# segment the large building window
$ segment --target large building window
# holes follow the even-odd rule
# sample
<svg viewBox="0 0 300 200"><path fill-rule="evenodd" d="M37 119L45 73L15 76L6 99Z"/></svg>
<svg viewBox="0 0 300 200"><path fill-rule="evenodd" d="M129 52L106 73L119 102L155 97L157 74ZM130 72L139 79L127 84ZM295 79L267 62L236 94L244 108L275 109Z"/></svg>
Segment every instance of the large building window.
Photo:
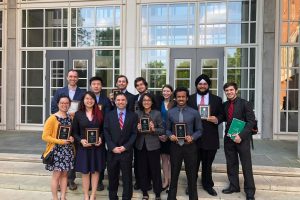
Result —
<svg viewBox="0 0 300 200"><path fill-rule="evenodd" d="M298 132L298 107L299 79L299 73L300 67L299 63L300 55L300 45L299 41L300 23L300 1L294 0L281 0L280 3L280 33L281 37L280 42L280 91L279 99L280 117L280 133L294 132Z"/></svg>
<svg viewBox="0 0 300 200"><path fill-rule="evenodd" d="M68 12L66 8L64 9L41 9L23 10L22 13L23 17L22 18L22 47L67 47L67 28L68 22L67 18L68 16Z"/></svg>
<svg viewBox="0 0 300 200"><path fill-rule="evenodd" d="M120 7L111 6L113 7L101 7L79 8L72 8L71 14L72 14L71 32L71 36L72 46L78 47L95 46L120 46Z"/></svg>
<svg viewBox="0 0 300 200"><path fill-rule="evenodd" d="M43 72L43 51L22 51L22 66L21 89L21 123L26 123L43 124L43 90L44 86L43 81L44 77Z"/></svg>

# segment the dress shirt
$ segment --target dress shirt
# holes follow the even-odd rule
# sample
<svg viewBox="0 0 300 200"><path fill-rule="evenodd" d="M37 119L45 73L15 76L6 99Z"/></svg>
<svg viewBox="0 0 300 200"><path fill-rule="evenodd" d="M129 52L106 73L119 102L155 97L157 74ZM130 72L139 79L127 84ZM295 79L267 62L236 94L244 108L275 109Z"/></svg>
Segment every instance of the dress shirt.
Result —
<svg viewBox="0 0 300 200"><path fill-rule="evenodd" d="M182 110L183 118L183 122L186 123L187 127L187 135L191 135L192 136L194 141L196 141L203 133L202 123L200 117L199 112L188 106L184 106ZM179 118L180 106L179 108L178 106L173 108L168 111L167 121L167 125L166 134L170 137L174 132L175 134L174 125L175 123L179 123Z"/></svg>
<svg viewBox="0 0 300 200"><path fill-rule="evenodd" d="M126 114L126 109L122 110L121 110L117 108L118 120L120 117L120 112L124 113L123 114L122 119L124 125Z"/></svg>
<svg viewBox="0 0 300 200"><path fill-rule="evenodd" d="M209 105L209 92L205 95L204 96L204 103L205 105ZM201 101L201 96L203 95L199 95L197 92L197 107L199 105Z"/></svg>
<svg viewBox="0 0 300 200"><path fill-rule="evenodd" d="M73 100L76 90L77 89L73 90L70 90L69 88L69 96L71 100Z"/></svg>

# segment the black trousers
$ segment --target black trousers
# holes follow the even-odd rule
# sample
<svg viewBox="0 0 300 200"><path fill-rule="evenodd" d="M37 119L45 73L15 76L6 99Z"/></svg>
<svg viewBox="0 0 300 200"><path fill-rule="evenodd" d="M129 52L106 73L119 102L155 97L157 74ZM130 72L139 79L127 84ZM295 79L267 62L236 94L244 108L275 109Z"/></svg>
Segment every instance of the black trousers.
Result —
<svg viewBox="0 0 300 200"><path fill-rule="evenodd" d="M158 150L149 151L146 149L146 145L144 143L142 150L137 150L137 162L139 182L141 189L143 192L147 192L148 188L149 188L149 184L152 179L153 185L153 189L154 193L158 195L161 193L162 187L161 171L160 160L160 152L159 148Z"/></svg>
<svg viewBox="0 0 300 200"><path fill-rule="evenodd" d="M197 176L196 178L197 172L197 146L195 143L189 144L185 144L182 146L172 142L170 146L170 151L171 173L171 181L169 189L168 198L168 200L176 200L177 191L178 179L182 165L183 160L185 164L185 168L188 184L189 196L189 200L196 200L198 199L197 188L197 180L196 182Z"/></svg>
<svg viewBox="0 0 300 200"><path fill-rule="evenodd" d="M202 162L202 168L201 179L202 185L204 189L212 188L214 185L214 183L212 179L212 164L215 158L215 157L217 150L207 150L200 148L198 148L197 168L199 172L200 162Z"/></svg>
<svg viewBox="0 0 300 200"><path fill-rule="evenodd" d="M240 189L239 184L239 162L238 158L240 158L240 162L241 162L244 179L244 190L248 198L249 197L254 197L255 191L255 186L252 168L251 154L250 149L250 140L244 140L239 144L233 142L229 137L225 137L224 140L224 148L227 166L227 173L230 184L230 188L231 187L237 190L239 190Z"/></svg>
<svg viewBox="0 0 300 200"><path fill-rule="evenodd" d="M125 200L130 200L132 197L133 190L132 185L132 152L126 152L122 154L116 154L115 154L111 152L108 153L107 166L109 182L109 199L112 200L118 200L118 196L117 193L119 184L119 180L120 170L122 173L123 190L122 199Z"/></svg>
<svg viewBox="0 0 300 200"><path fill-rule="evenodd" d="M135 183L136 185L140 186L139 179L138 175L139 177L138 169L137 164L138 166L137 162L138 164L137 157L137 150L135 146L133 147L134 151L134 159L133 157L134 161L134 169Z"/></svg>

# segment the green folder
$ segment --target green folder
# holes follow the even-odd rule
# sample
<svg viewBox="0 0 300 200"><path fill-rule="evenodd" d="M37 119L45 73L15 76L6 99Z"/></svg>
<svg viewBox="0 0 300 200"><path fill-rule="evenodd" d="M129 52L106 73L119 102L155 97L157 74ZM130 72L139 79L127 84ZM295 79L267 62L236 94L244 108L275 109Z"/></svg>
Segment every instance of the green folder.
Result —
<svg viewBox="0 0 300 200"><path fill-rule="evenodd" d="M229 129L228 131L228 135L229 134L231 139L234 140L235 138L235 137L231 135L236 134L238 134L244 129L246 122L243 121L235 118L233 118Z"/></svg>

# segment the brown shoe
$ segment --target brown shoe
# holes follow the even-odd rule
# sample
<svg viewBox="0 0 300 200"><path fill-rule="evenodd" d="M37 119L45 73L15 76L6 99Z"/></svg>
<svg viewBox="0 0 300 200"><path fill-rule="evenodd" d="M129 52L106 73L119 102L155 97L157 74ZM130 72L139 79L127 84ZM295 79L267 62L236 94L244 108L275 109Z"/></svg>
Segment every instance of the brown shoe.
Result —
<svg viewBox="0 0 300 200"><path fill-rule="evenodd" d="M69 189L72 190L72 191L77 189L77 184L73 181L69 181L71 182L68 182Z"/></svg>

